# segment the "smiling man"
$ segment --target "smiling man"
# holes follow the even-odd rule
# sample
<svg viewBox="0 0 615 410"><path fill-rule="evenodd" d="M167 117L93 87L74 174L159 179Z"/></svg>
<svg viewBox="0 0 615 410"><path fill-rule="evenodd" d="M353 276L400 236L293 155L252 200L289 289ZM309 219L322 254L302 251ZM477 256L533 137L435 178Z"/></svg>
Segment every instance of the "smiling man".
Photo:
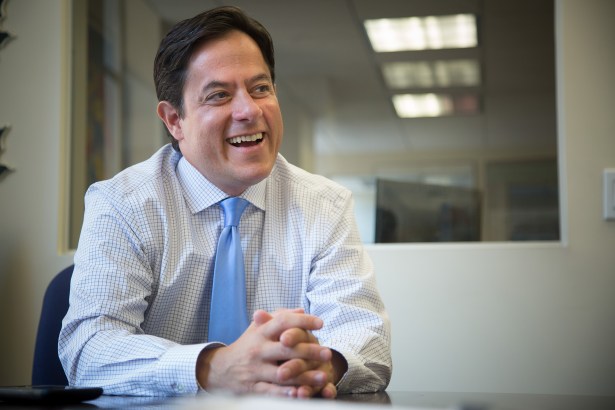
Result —
<svg viewBox="0 0 615 410"><path fill-rule="evenodd" d="M256 42L248 35L240 31L232 31L223 36L195 46L195 50L188 62L183 99L183 109L181 114L169 101L160 101L157 112L167 126L168 130L177 141L180 149L187 161L212 183L229 195L236 196L268 176L275 162L282 139L283 129L282 118L271 74Z"/></svg>
<svg viewBox="0 0 615 410"><path fill-rule="evenodd" d="M166 126L172 141L143 163L130 167L111 179L92 185L85 196L86 208L71 287L70 305L60 336L59 353L71 385L104 387L106 394L171 395L195 393L200 390L306 397L318 395L331 399L339 393L379 391L387 387L391 374L389 321L376 287L372 265L361 244L353 216L351 194L339 185L291 165L278 153L283 135L283 121L276 94L273 45L267 29L235 7L219 7L178 23L163 39L155 60L154 77L159 101L157 113ZM243 294L216 304L214 299L218 240L225 225L224 203L230 197L244 199L245 209L237 226L241 239ZM248 318L246 325L223 315L224 326L239 327L239 336L223 343L213 335L215 310L238 310Z"/></svg>

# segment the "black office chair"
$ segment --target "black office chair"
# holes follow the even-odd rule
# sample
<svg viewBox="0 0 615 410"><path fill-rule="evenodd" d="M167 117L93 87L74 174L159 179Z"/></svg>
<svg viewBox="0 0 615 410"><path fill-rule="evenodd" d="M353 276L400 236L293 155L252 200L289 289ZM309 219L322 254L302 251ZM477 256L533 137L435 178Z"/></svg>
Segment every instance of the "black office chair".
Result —
<svg viewBox="0 0 615 410"><path fill-rule="evenodd" d="M62 321L69 307L69 301L70 283L74 266L73 264L57 274L47 287L44 297L36 339L32 375L32 385L69 385L58 355L58 340Z"/></svg>

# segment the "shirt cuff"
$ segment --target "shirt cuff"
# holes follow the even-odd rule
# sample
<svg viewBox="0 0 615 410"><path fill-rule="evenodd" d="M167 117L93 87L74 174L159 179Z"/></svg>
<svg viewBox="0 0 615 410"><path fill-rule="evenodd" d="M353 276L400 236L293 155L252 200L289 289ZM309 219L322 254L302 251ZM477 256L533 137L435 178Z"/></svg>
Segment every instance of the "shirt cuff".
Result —
<svg viewBox="0 0 615 410"><path fill-rule="evenodd" d="M199 386L196 377L196 365L199 354L205 349L220 346L213 344L177 345L167 350L163 356L159 359L159 368L156 377L156 384L160 386L161 392L169 396L196 394L199 390Z"/></svg>
<svg viewBox="0 0 615 410"><path fill-rule="evenodd" d="M360 361L355 358L352 354L343 354L337 350L336 350L346 361L347 365L347 369L340 379L336 385L336 387L338 394L343 393L352 393L352 370L362 365Z"/></svg>

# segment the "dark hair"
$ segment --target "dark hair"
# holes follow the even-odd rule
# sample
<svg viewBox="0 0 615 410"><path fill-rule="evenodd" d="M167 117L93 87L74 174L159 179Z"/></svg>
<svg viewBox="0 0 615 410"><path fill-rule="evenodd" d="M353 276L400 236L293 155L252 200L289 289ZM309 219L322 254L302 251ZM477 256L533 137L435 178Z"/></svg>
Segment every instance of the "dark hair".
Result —
<svg viewBox="0 0 615 410"><path fill-rule="evenodd" d="M275 67L273 42L269 33L263 25L246 14L239 8L232 6L222 6L204 12L191 18L181 21L171 28L161 42L154 63L154 80L158 101L167 101L176 108L180 116L183 117L183 91L188 69L188 63L195 49L204 42L221 37L231 31L236 30L243 32L250 36L257 44L269 69L272 81L275 82ZM167 131L174 148L179 151L177 140Z"/></svg>

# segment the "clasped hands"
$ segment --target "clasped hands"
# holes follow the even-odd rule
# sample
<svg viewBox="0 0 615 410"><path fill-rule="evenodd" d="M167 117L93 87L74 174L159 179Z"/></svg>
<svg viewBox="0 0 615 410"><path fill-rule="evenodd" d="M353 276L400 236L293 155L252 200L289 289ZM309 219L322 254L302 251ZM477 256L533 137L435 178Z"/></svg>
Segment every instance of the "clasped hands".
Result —
<svg viewBox="0 0 615 410"><path fill-rule="evenodd" d="M325 398L334 398L337 394L336 384L346 370L347 365L344 358L338 353L319 344L312 331L320 329L323 325L322 320L315 316L304 313L303 309L283 309L272 314L259 309L254 313L252 323L239 339L228 346L204 350L197 361L197 379L202 387L208 391L224 390L239 394L258 394L305 398L319 395Z"/></svg>

